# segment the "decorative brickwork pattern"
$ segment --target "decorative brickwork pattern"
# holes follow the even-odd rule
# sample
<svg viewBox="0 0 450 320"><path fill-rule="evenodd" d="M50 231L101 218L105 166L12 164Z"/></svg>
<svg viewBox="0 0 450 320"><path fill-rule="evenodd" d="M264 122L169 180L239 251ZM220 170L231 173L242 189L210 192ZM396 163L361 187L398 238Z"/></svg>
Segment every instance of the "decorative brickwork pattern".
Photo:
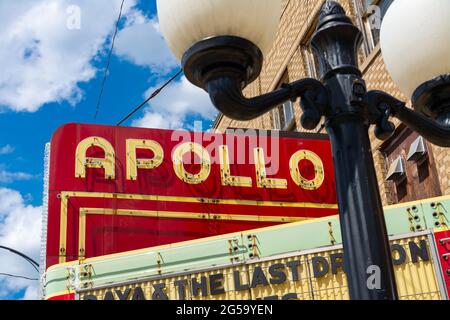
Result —
<svg viewBox="0 0 450 320"><path fill-rule="evenodd" d="M432 151L437 165L438 175L440 180L440 184L442 192L446 195L450 194L450 148L444 148L433 146Z"/></svg>

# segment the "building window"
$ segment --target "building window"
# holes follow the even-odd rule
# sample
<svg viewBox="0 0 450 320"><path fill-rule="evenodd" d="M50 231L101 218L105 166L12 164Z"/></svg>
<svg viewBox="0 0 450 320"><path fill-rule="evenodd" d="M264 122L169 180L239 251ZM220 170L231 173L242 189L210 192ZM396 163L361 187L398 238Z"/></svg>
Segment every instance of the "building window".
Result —
<svg viewBox="0 0 450 320"><path fill-rule="evenodd" d="M273 128L273 129L277 130L281 130L281 123L280 112L279 107L272 109Z"/></svg>
<svg viewBox="0 0 450 320"><path fill-rule="evenodd" d="M288 101L283 104L272 110L272 114L273 122L273 126L275 130L290 131L294 129L295 127L294 113L293 104L291 101Z"/></svg>
<svg viewBox="0 0 450 320"><path fill-rule="evenodd" d="M284 130L291 130L294 124L294 110L292 101L287 101L282 105L284 118Z"/></svg>
<svg viewBox="0 0 450 320"><path fill-rule="evenodd" d="M317 79L319 78L319 63L312 49L311 45L311 41L312 37L315 32L318 21L318 16L312 22L304 38L301 43L300 48L301 52L305 70L306 72L306 76Z"/></svg>
<svg viewBox="0 0 450 320"><path fill-rule="evenodd" d="M319 78L318 63L316 56L314 55L310 45L301 45L302 56L307 75L309 77L317 79Z"/></svg>
<svg viewBox="0 0 450 320"><path fill-rule="evenodd" d="M404 128L390 140L386 142L380 150L385 160L385 164L389 203L393 204L397 203L401 203L441 196L442 194L434 156L429 150L431 150L424 139L408 128Z"/></svg>
<svg viewBox="0 0 450 320"><path fill-rule="evenodd" d="M272 115L273 129L278 130L287 131L291 131L295 129L294 109L292 101L286 101L286 102L272 110ZM286 71L282 78L280 82L280 86L284 83L288 83L289 81L288 72Z"/></svg>
<svg viewBox="0 0 450 320"><path fill-rule="evenodd" d="M375 48L378 44L380 40L380 34L381 24L382 20L386 13L389 7L393 2L395 0L356 0L356 9L358 16L359 23L364 35L364 50L367 57Z"/></svg>

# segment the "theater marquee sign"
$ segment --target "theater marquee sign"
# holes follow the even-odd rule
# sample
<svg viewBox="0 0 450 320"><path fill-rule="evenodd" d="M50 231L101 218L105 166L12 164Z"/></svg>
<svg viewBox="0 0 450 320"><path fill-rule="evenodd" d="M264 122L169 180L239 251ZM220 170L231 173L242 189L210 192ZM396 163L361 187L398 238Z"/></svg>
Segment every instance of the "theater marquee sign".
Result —
<svg viewBox="0 0 450 320"><path fill-rule="evenodd" d="M118 284L114 286L90 289L79 292L78 298L88 300L195 300L199 299L266 300L303 300L348 299L348 292L343 261L343 253L339 246L335 246L302 253L295 255L286 255L267 260L204 270L193 273L180 274L164 278L155 278L139 282ZM407 238L402 238L391 241L391 246L399 293L403 299L441 299L441 294L436 273L437 268L426 235Z"/></svg>
<svg viewBox="0 0 450 320"><path fill-rule="evenodd" d="M288 136L279 136L278 132L244 131L220 134L76 124L69 124L57 129L51 140L48 199L47 266L94 257L236 232L337 214L335 184L330 143L324 135L292 134Z"/></svg>

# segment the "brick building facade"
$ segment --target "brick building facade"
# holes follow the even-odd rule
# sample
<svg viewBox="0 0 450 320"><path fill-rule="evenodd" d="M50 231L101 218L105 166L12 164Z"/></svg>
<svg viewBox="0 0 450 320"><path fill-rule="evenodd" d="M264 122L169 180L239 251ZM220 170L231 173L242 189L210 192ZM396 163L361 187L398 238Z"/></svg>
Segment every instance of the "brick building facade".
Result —
<svg viewBox="0 0 450 320"><path fill-rule="evenodd" d="M375 139L372 128L370 132L374 158L383 204L388 205L450 194L450 149L440 148L423 141L428 153L419 161L407 159L409 154L421 137L395 120L397 128L395 135L388 141L383 142ZM320 8L325 0L284 0L280 26L274 46L265 59L261 76L245 89L245 95L249 97L256 96L274 90L283 83L290 82L306 77L317 77L316 64L308 44L315 28ZM393 0L338 0L347 13L363 31L364 41L360 49L359 58L360 66L369 90L380 89L404 100L408 100L396 87L385 68L379 44L379 30L373 22L373 5L377 5L380 10L376 14L383 15ZM229 128L248 128L289 130L307 132L300 125L301 110L298 101L293 104L289 102L282 106L254 120L246 122L234 121L220 114L213 127L222 132ZM400 164L404 173L400 175L402 179L390 179L388 172Z"/></svg>

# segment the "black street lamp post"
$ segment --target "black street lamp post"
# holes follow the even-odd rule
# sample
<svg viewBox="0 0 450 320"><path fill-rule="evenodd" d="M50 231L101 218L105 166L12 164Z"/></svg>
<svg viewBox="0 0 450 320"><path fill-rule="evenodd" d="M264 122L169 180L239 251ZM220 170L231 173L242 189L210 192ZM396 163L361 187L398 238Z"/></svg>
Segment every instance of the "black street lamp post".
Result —
<svg viewBox="0 0 450 320"><path fill-rule="evenodd" d="M325 116L325 125L331 141L335 170L341 229L344 249L345 263L351 298L376 300L389 299L397 299L396 285L387 233L368 131L371 124L377 124L377 135L384 137L395 128L385 120L382 115L370 111L365 83L357 64L357 50L362 41L362 35L359 29L354 26L341 7L331 2L322 8L317 30L312 39L311 44L320 65L321 77L328 92L328 104L326 108L318 111ZM372 287L368 278L372 272L379 272L378 276L381 281L378 287ZM313 120L312 125L316 125Z"/></svg>
<svg viewBox="0 0 450 320"><path fill-rule="evenodd" d="M375 137L386 140L394 133L395 127L389 120L389 116L394 116L435 144L448 147L450 140L450 76L444 76L426 83L417 90L413 98L418 113L407 108L404 103L380 91L368 92L357 62L357 52L362 40L362 35L339 4L328 0L322 7L316 32L312 38L311 44L320 67L321 80L305 79L284 85L279 89L255 98L248 99L243 96L242 89L257 78L261 71L263 58L262 52L253 42L236 36L216 36L197 42L183 55L182 64L186 76L190 81L208 92L214 105L226 116L239 120L251 120L267 112L287 100L296 101L299 97L302 110L301 124L306 129L313 130L325 117L325 127L330 137L333 153L346 271L351 299L368 299L373 300L398 299L390 249L368 132L370 126L375 125Z"/></svg>

